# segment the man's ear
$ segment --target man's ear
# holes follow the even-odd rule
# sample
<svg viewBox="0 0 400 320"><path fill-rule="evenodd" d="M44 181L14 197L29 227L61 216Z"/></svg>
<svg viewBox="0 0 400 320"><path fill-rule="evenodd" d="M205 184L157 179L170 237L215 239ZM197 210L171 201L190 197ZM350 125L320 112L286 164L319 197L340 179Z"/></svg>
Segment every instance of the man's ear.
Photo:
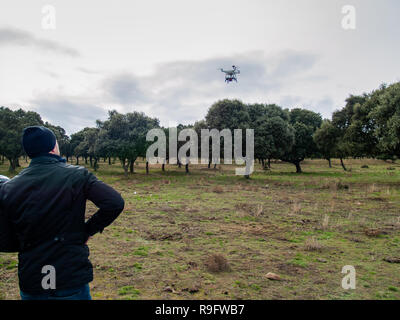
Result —
<svg viewBox="0 0 400 320"><path fill-rule="evenodd" d="M54 154L60 156L60 152L58 142L57 140L55 146L51 152L50 150L50 154Z"/></svg>

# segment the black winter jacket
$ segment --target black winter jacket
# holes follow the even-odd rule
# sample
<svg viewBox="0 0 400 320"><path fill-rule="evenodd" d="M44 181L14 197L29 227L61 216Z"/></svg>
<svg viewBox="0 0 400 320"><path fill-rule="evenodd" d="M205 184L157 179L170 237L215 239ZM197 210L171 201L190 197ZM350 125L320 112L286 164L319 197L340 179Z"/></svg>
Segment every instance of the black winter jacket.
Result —
<svg viewBox="0 0 400 320"><path fill-rule="evenodd" d="M89 260L89 249L85 243L88 237L100 232L114 221L122 211L124 207L124 201L119 193L99 180L85 168L66 164L61 158L53 155L46 155L32 159L29 167L25 169L16 177L0 186L0 252L19 252L18 272L20 288L23 292L34 294L43 293L42 280L47 274L42 272L42 268L47 265L54 266L56 273L56 289L67 289L79 287L93 280L93 273L92 266ZM85 224L85 216L86 200L92 201L99 209Z"/></svg>

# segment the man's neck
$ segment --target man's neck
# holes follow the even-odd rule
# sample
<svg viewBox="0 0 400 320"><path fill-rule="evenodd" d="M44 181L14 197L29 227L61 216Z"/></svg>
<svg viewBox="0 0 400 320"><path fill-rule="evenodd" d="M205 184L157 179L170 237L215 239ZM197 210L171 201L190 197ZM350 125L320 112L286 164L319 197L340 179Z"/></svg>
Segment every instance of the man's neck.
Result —
<svg viewBox="0 0 400 320"><path fill-rule="evenodd" d="M49 157L54 158L60 161L61 162L66 162L66 159L65 159L58 155L54 153L48 153L40 155L42 157Z"/></svg>

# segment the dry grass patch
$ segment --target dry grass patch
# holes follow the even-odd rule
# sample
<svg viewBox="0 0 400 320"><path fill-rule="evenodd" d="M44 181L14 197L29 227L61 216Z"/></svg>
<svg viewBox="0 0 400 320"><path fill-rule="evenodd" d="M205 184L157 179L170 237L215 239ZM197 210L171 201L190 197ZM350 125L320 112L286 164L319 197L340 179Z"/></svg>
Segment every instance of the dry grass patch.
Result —
<svg viewBox="0 0 400 320"><path fill-rule="evenodd" d="M327 179L325 179L320 188L322 189L326 189L335 191L344 190L349 190L350 188L351 187L347 184L339 180L332 181Z"/></svg>
<svg viewBox="0 0 400 320"><path fill-rule="evenodd" d="M239 211L242 211L246 213L250 213L253 212L254 208L254 205L252 205L248 203L238 203L235 205L235 209Z"/></svg>
<svg viewBox="0 0 400 320"><path fill-rule="evenodd" d="M295 202L293 203L293 207L292 209L294 214L300 214L302 210L302 208L301 203L297 202Z"/></svg>
<svg viewBox="0 0 400 320"><path fill-rule="evenodd" d="M223 255L219 254L212 254L206 258L205 265L208 271L213 273L226 272L231 271L231 268L227 260Z"/></svg>
<svg viewBox="0 0 400 320"><path fill-rule="evenodd" d="M367 187L367 193L374 193L379 191L379 190L376 185L375 183L370 185Z"/></svg>
<svg viewBox="0 0 400 320"><path fill-rule="evenodd" d="M315 237L311 237L306 240L304 246L306 251L322 251L323 247L323 246Z"/></svg>
<svg viewBox="0 0 400 320"><path fill-rule="evenodd" d="M383 230L375 228L371 229L368 229L364 230L364 232L367 236L372 237L378 237L384 233Z"/></svg>
<svg viewBox="0 0 400 320"><path fill-rule="evenodd" d="M350 188L348 184L346 184L339 180L331 181L327 179L325 179L323 184L322 184L320 188L323 189L327 189L336 191L343 190L349 190L349 188Z"/></svg>
<svg viewBox="0 0 400 320"><path fill-rule="evenodd" d="M259 217L263 215L263 210L264 212L263 205L259 204L256 208L253 215L255 216L253 217Z"/></svg>
<svg viewBox="0 0 400 320"><path fill-rule="evenodd" d="M322 230L327 230L329 225L329 215L325 215L322 221L321 228L322 226Z"/></svg>
<svg viewBox="0 0 400 320"><path fill-rule="evenodd" d="M349 185L344 183L340 181L337 181L333 183L333 186L334 190L348 190L350 189Z"/></svg>
<svg viewBox="0 0 400 320"><path fill-rule="evenodd" d="M219 194L223 193L224 191L224 189L220 186L218 185L213 188L212 189L213 192Z"/></svg>
<svg viewBox="0 0 400 320"><path fill-rule="evenodd" d="M397 229L400 229L400 217L397 217L395 220L394 225Z"/></svg>

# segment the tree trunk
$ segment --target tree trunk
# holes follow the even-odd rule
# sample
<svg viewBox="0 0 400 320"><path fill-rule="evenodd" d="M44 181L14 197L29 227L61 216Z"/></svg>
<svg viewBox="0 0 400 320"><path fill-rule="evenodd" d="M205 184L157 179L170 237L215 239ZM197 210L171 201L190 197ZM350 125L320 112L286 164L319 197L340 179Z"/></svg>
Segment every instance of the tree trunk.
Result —
<svg viewBox="0 0 400 320"><path fill-rule="evenodd" d="M210 158L208 165L208 169L212 168L211 167L212 160Z"/></svg>
<svg viewBox="0 0 400 320"><path fill-rule="evenodd" d="M329 164L329 168L332 168L332 165L330 157L329 159L327 159Z"/></svg>
<svg viewBox="0 0 400 320"><path fill-rule="evenodd" d="M130 167L126 164L126 160L124 159L125 160L120 160L123 168L124 170L124 176L127 177L128 175L128 167Z"/></svg>
<svg viewBox="0 0 400 320"><path fill-rule="evenodd" d="M268 158L268 168L271 169L271 160L272 159Z"/></svg>
<svg viewBox="0 0 400 320"><path fill-rule="evenodd" d="M134 162L132 159L130 162L130 173L134 173Z"/></svg>
<svg viewBox="0 0 400 320"><path fill-rule="evenodd" d="M146 165L146 173L148 176L149 172L149 163L147 160Z"/></svg>
<svg viewBox="0 0 400 320"><path fill-rule="evenodd" d="M108 157L108 164L111 165L112 164L111 161L111 157Z"/></svg>
<svg viewBox="0 0 400 320"><path fill-rule="evenodd" d="M128 175L128 166L127 165L123 165L124 172L124 176L127 177Z"/></svg>
<svg viewBox="0 0 400 320"><path fill-rule="evenodd" d="M94 159L94 165L93 163L94 171L97 171L98 167L99 167L98 162L98 160L96 156Z"/></svg>
<svg viewBox="0 0 400 320"><path fill-rule="evenodd" d="M85 164L87 165L88 164L87 157L83 157L85 158Z"/></svg>
<svg viewBox="0 0 400 320"><path fill-rule="evenodd" d="M265 159L262 159L262 164L263 170L269 170L270 166L270 161L269 158L267 162Z"/></svg>
<svg viewBox="0 0 400 320"><path fill-rule="evenodd" d="M165 172L165 163L163 163L162 166L162 171Z"/></svg>
<svg viewBox="0 0 400 320"><path fill-rule="evenodd" d="M300 162L296 162L294 163L296 167L296 173L302 173L302 171L301 167Z"/></svg>
<svg viewBox="0 0 400 320"><path fill-rule="evenodd" d="M90 167L93 167L93 159L91 155L89 160L90 162Z"/></svg>
<svg viewBox="0 0 400 320"><path fill-rule="evenodd" d="M188 162L185 166L185 169L186 173L189 173L189 164Z"/></svg>
<svg viewBox="0 0 400 320"><path fill-rule="evenodd" d="M15 166L17 167L21 167L19 162L19 158L17 158L19 157L15 158Z"/></svg>
<svg viewBox="0 0 400 320"><path fill-rule="evenodd" d="M347 167L346 169L345 165L343 161L343 158L340 158L341 165L345 172L346 170L347 172Z"/></svg>
<svg viewBox="0 0 400 320"><path fill-rule="evenodd" d="M8 158L9 162L10 162L9 171L10 173L14 173L16 169L16 166L15 159L11 158Z"/></svg>
<svg viewBox="0 0 400 320"><path fill-rule="evenodd" d="M79 156L77 156L76 159L76 165L79 165Z"/></svg>

